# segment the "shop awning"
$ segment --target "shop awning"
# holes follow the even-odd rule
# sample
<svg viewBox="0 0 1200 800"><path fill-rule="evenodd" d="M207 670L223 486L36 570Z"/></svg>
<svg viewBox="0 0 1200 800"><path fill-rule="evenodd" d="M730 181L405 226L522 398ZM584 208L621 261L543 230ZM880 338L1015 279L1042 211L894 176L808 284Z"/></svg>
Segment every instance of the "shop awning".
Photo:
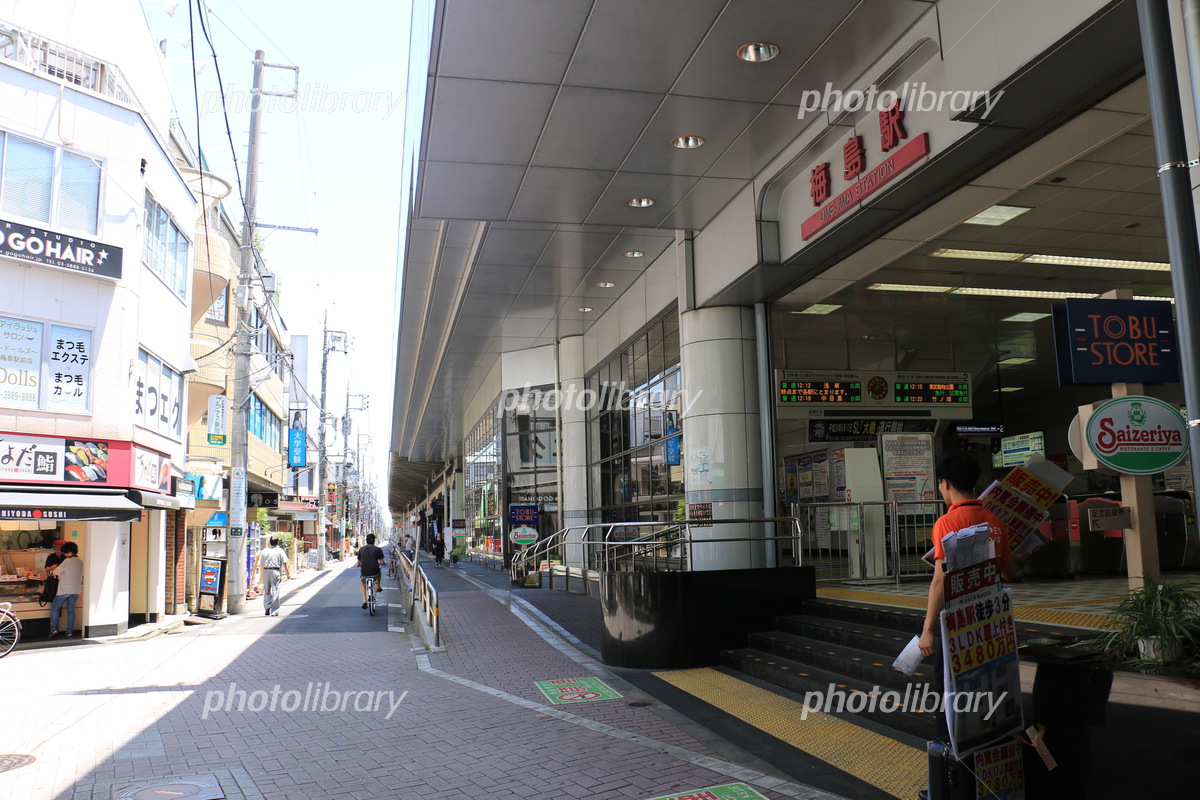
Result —
<svg viewBox="0 0 1200 800"><path fill-rule="evenodd" d="M224 527L228 525L228 513L224 511L220 511L213 513L205 525L205 527Z"/></svg>
<svg viewBox="0 0 1200 800"><path fill-rule="evenodd" d="M137 490L130 490L128 495L131 500L144 508L157 509L178 509L185 508L182 498L153 492Z"/></svg>
<svg viewBox="0 0 1200 800"><path fill-rule="evenodd" d="M124 495L70 493L10 492L0 492L0 520L69 521L135 521L140 519L143 509Z"/></svg>

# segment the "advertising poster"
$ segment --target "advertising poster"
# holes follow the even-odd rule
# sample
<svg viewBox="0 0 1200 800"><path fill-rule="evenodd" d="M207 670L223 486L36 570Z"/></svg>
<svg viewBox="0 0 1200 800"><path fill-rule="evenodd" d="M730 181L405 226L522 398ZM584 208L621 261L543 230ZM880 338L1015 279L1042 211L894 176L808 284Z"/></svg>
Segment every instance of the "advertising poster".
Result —
<svg viewBox="0 0 1200 800"><path fill-rule="evenodd" d="M797 492L798 502L803 503L813 502L815 497L814 476L814 457L807 456L796 460L797 474Z"/></svg>
<svg viewBox="0 0 1200 800"><path fill-rule="evenodd" d="M798 479L799 467L797 460L790 459L784 462L784 490L785 502L789 505L799 503Z"/></svg>
<svg viewBox="0 0 1200 800"><path fill-rule="evenodd" d="M829 458L827 454L820 454L813 457L812 464L813 502L828 502L830 498L830 471Z"/></svg>
<svg viewBox="0 0 1200 800"><path fill-rule="evenodd" d="M976 798L995 798L999 800L1025 800L1025 786L1022 755L1022 743L1015 741L1011 741L1003 744L984 748L974 754L974 771L977 778Z"/></svg>
<svg viewBox="0 0 1200 800"><path fill-rule="evenodd" d="M985 507L1006 526L1010 549L1012 553L1033 552L1045 544L1045 540L1036 530L1049 516L1048 508L1061 496L1062 491L1073 478L1070 474L1043 458L1034 456L1023 466L1012 470L1002 481L992 483L979 497Z"/></svg>
<svg viewBox="0 0 1200 800"><path fill-rule="evenodd" d="M51 324L48 366L48 389L45 403L47 408L58 411L86 412L89 404L91 363L91 331Z"/></svg>
<svg viewBox="0 0 1200 800"><path fill-rule="evenodd" d="M960 758L1022 729L1021 691L1014 612L1010 591L999 583L999 562L993 559L946 574L945 605L941 619L946 694L945 711L953 752Z"/></svg>
<svg viewBox="0 0 1200 800"><path fill-rule="evenodd" d="M882 434L880 438L881 452L886 500L902 502L932 502L937 500L934 473L933 443L931 434ZM933 513L931 509L919 513Z"/></svg>

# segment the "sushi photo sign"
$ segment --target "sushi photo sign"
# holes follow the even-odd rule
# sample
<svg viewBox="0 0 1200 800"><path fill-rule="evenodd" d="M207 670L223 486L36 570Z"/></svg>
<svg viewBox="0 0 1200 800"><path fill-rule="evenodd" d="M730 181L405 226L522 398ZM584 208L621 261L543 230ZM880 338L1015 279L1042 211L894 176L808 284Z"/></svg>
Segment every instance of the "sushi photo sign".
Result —
<svg viewBox="0 0 1200 800"><path fill-rule="evenodd" d="M127 441L94 440L33 436L0 431L0 483L87 484L91 485L130 486L144 485L162 491L163 462L169 465L168 456L137 447L142 468L149 472L146 462L154 462L154 481L137 483L134 472L134 445Z"/></svg>

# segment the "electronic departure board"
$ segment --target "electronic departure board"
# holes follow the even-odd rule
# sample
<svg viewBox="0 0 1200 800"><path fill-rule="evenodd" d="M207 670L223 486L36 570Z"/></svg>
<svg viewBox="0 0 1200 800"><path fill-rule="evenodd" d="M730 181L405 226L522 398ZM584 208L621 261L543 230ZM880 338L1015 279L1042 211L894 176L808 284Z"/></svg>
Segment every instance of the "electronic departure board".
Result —
<svg viewBox="0 0 1200 800"><path fill-rule="evenodd" d="M919 404L929 404L970 403L970 390L968 381L925 381L921 382L899 382L895 384L893 395L896 403Z"/></svg>
<svg viewBox="0 0 1200 800"><path fill-rule="evenodd" d="M780 403L840 403L853 404L862 402L862 383L858 381L780 381L778 399Z"/></svg>
<svg viewBox="0 0 1200 800"><path fill-rule="evenodd" d="M971 377L969 373L927 373L878 370L841 371L775 370L776 405L815 408L847 408L867 410L894 409L909 406L946 406L969 410L972 401L970 387Z"/></svg>

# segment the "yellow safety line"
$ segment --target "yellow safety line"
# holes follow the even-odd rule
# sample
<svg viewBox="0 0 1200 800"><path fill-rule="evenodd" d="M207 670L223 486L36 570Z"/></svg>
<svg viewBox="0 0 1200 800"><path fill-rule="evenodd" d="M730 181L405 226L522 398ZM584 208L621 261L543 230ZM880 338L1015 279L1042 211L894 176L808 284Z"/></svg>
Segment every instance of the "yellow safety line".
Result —
<svg viewBox="0 0 1200 800"><path fill-rule="evenodd" d="M1107 612L1098 611L1091 613L1053 610L1059 607L1097 603L1112 603L1115 599L1101 599L1093 601L1068 601L1035 605L1016 605L1015 612L1017 618L1026 621L1090 628L1103 628L1107 619ZM927 603L925 598L859 590L824 587L817 590L818 596L834 599L854 600L907 608L925 608ZM1124 598L1115 598L1116 602Z"/></svg>
<svg viewBox="0 0 1200 800"><path fill-rule="evenodd" d="M899 798L911 799L926 786L926 756L922 751L819 711L808 711L806 719L802 719L804 708L802 703L778 695L712 669L703 668L654 673L657 677L715 707L812 756Z"/></svg>

